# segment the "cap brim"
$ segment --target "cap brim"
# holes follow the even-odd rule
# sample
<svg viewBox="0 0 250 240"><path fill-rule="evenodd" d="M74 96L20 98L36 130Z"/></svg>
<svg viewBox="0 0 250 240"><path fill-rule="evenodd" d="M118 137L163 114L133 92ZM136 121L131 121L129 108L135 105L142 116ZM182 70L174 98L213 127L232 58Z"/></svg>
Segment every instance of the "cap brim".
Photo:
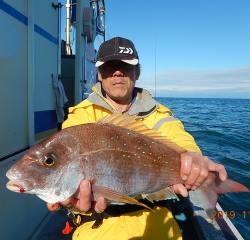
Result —
<svg viewBox="0 0 250 240"><path fill-rule="evenodd" d="M95 64L96 67L98 67L105 63L104 61L97 61Z"/></svg>
<svg viewBox="0 0 250 240"><path fill-rule="evenodd" d="M114 59L106 61L107 62L110 61L115 60L119 60L132 65L137 65L139 61L140 60L133 58L135 59ZM105 61L97 61L95 64L96 67L98 67L104 64L105 62Z"/></svg>

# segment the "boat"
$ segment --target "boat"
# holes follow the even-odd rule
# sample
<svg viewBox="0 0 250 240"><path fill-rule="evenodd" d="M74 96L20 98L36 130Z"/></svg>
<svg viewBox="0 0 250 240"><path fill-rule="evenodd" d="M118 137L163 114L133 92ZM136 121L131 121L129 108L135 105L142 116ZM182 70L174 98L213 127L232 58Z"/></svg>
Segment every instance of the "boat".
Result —
<svg viewBox="0 0 250 240"><path fill-rule="evenodd" d="M103 27L103 21L104 1L74 0L68 0L64 5L56 0L52 2L48 0L38 1L31 0L27 1L14 1L0 0L0 18L2 23L1 27L0 70L1 85L0 92L2 100L0 107L1 114L0 123L0 164L1 192L0 196L1 208L0 222L1 226L0 239L13 240L71 239L72 233L68 235L61 235L67 220L66 210L60 210L53 213L48 211L45 203L35 196L23 194L18 195L8 190L5 186L8 180L6 176L7 170L26 153L29 148L51 134L61 129L61 122L67 118L67 108L77 104L87 97L97 80L94 64L95 59L94 40L97 34L102 35L105 42L105 31ZM217 217L215 221L210 220L200 205L200 201L193 191L188 199L180 197L180 202L169 201L169 207L172 211L183 232L183 239L243 239L229 219ZM61 13L64 6L67 10L67 30L66 41L61 41ZM72 49L70 35L70 28L75 28L75 54ZM217 203L217 211L223 211ZM59 101L58 96L63 98L63 102Z"/></svg>
<svg viewBox="0 0 250 240"><path fill-rule="evenodd" d="M183 240L212 240L216 239L221 240L242 240L244 239L227 216L223 214L224 212L220 205L217 203L214 213L214 219L210 219L202 207L200 198L197 192L189 192L189 197L185 198L179 195L179 201L175 200L168 200L168 207L171 211L177 222L181 230L182 234ZM38 240L49 239L47 240L62 239L69 240L71 239L75 229L72 230L69 234L65 235L61 232L65 229L67 220L67 212L65 209L61 209L56 212L50 212L41 223L32 236L29 240Z"/></svg>
<svg viewBox="0 0 250 240"><path fill-rule="evenodd" d="M81 102L91 92L90 87L96 83L96 70L93 62L95 57L94 40L97 33L102 37L105 32L95 26L97 8L88 0L78 1L77 5L75 0L71 1L67 0L66 4L61 4L58 0L52 1L48 0L38 1L31 0L27 1L12 1L0 0L0 20L5 24L1 24L0 71L1 86L0 91L1 98L0 139L0 160L1 192L0 196L1 206L1 214L0 218L1 228L0 239L10 240L15 239L28 239L47 215L48 211L45 203L33 196L25 195L17 196L5 188L7 180L6 173L8 169L26 153L29 148L54 132L60 130L62 121L67 117L67 108ZM61 22L61 14L66 7L67 13L72 15L71 22L67 21L67 33L74 29L75 35L74 47L76 53L72 54L72 41L69 36L65 41L61 41ZM64 103L60 102L60 96L64 97Z"/></svg>

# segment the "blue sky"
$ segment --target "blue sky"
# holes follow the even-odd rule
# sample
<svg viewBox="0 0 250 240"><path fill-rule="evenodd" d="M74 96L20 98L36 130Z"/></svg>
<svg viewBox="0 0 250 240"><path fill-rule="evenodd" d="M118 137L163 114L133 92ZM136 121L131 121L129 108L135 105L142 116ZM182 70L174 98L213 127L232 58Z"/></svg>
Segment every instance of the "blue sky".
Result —
<svg viewBox="0 0 250 240"><path fill-rule="evenodd" d="M142 71L140 78L136 85L148 89L155 95L155 77L156 79L156 97L214 97L237 98L250 98L250 0L160 0L156 1L128 0L105 0L106 16L106 39L118 36L124 37L133 41L139 54ZM95 45L97 50L100 43L97 38Z"/></svg>

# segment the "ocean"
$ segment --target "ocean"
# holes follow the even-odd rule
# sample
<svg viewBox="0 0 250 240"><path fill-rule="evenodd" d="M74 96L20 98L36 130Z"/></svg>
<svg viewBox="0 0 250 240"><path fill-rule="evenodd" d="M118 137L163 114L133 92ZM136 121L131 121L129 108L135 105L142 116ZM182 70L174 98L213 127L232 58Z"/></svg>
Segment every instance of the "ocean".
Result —
<svg viewBox="0 0 250 240"><path fill-rule="evenodd" d="M165 98L159 97L155 99L161 104L169 108L176 118L180 119L184 124L185 130L191 134L204 155L208 157L213 161L224 165L228 174L228 178L239 182L250 189L250 99L222 99L200 98ZM221 194L218 201L227 216L233 223L244 239L250 239L249 233L250 231L250 193L230 193L226 194Z"/></svg>

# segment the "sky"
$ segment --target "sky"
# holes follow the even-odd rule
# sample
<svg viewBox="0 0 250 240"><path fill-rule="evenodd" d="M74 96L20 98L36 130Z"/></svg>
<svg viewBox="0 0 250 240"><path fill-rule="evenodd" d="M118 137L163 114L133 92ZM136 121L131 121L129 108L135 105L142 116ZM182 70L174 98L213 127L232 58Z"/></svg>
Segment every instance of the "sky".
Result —
<svg viewBox="0 0 250 240"><path fill-rule="evenodd" d="M156 97L181 97L234 98L250 98L250 0L160 0L156 1L130 0L105 0L106 18L106 40L118 36L127 38L133 41L139 55L142 71L136 86L148 89ZM96 50L104 39L101 35L97 37L95 43Z"/></svg>

